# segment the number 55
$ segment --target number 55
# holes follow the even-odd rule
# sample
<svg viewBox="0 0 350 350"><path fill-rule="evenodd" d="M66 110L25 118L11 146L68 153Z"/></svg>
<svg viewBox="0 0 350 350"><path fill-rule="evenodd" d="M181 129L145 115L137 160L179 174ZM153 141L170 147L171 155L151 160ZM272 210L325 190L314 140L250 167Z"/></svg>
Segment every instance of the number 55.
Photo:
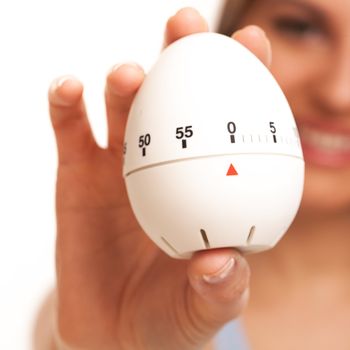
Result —
<svg viewBox="0 0 350 350"><path fill-rule="evenodd" d="M188 138L192 137L193 135L193 133L192 126L188 126L184 127L178 127L176 130L176 137L177 139L181 139L185 137Z"/></svg>

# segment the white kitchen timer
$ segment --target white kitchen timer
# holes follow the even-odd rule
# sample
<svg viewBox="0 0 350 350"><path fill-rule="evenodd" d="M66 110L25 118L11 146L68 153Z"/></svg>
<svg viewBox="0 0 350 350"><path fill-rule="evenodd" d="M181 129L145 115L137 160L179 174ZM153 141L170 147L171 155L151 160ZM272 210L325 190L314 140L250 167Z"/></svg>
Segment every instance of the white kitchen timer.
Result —
<svg viewBox="0 0 350 350"><path fill-rule="evenodd" d="M132 208L142 228L159 247L171 256L178 258L189 258L195 251L223 247L235 247L244 252L255 252L273 247L287 230L296 215L301 200L304 176L304 162L296 124L287 101L280 88L266 67L242 45L229 37L212 33L202 33L188 36L177 41L164 50L159 59L150 71L136 96L131 108L127 123L124 148L124 164L123 173Z"/></svg>

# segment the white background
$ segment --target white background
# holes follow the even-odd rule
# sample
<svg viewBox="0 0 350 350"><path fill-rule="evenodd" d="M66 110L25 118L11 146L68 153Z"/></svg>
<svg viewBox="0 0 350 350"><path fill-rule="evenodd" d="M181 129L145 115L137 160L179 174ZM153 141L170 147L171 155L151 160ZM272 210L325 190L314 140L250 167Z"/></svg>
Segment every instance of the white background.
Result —
<svg viewBox="0 0 350 350"><path fill-rule="evenodd" d="M53 133L50 127L46 98L48 85L54 77L68 73L73 74L83 81L89 114L99 143L104 146L106 130L103 99L104 78L110 67L121 61L137 61L147 69L157 57L162 43L164 26L167 18L184 5L193 5L209 20L212 29L222 1L216 0L58 0L0 0L0 349L9 350L31 349L31 336L33 321L44 297L54 284L54 241L55 237L54 192L56 165L56 154Z"/></svg>

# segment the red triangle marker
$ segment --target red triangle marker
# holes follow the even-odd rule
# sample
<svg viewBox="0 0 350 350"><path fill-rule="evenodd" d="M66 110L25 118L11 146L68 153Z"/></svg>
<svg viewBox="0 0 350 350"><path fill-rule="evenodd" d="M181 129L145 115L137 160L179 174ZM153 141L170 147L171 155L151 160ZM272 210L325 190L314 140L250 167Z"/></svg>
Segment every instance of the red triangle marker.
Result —
<svg viewBox="0 0 350 350"><path fill-rule="evenodd" d="M232 164L230 164L230 166L226 175L227 176L233 176L238 175L237 171L236 170Z"/></svg>

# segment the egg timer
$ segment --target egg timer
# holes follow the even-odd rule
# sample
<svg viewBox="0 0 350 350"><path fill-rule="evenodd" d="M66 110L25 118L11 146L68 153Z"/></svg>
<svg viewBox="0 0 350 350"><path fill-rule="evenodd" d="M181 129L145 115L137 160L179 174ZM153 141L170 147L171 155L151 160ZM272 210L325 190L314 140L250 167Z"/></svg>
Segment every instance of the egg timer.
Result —
<svg viewBox="0 0 350 350"><path fill-rule="evenodd" d="M244 252L256 252L271 248L277 243L290 226L300 205L304 178L304 161L299 137L294 118L285 96L269 71L249 50L233 39L217 33L199 33L182 38L165 49L147 75L134 100L128 118L125 136L123 173L130 202L136 218L145 232L163 251L175 258L189 258L195 251L224 247L235 247Z"/></svg>

